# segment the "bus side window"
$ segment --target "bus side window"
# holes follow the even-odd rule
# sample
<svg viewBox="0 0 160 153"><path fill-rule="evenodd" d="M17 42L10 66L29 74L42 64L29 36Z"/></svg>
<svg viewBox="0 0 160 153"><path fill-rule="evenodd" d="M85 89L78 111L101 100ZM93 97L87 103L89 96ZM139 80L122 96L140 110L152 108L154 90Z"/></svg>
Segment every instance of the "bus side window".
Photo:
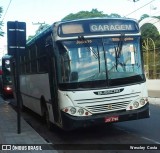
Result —
<svg viewBox="0 0 160 153"><path fill-rule="evenodd" d="M45 45L45 43L43 39L39 39L41 40L38 40L36 46L37 44L37 52L38 66L38 71L39 73L43 72L47 72L48 70L48 63L46 50Z"/></svg>
<svg viewBox="0 0 160 153"><path fill-rule="evenodd" d="M30 60L31 64L31 73L36 73L37 71L37 63L36 56L37 58L37 53L36 49L37 49L36 45L32 45L30 51L31 49L30 56L31 62Z"/></svg>

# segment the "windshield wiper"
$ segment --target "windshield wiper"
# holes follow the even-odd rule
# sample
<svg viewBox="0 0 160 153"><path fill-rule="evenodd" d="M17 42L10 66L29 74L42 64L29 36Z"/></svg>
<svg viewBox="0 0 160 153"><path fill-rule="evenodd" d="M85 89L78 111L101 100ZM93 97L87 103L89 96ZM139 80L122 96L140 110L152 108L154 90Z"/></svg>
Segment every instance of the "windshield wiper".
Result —
<svg viewBox="0 0 160 153"><path fill-rule="evenodd" d="M98 52L96 52L94 48L92 48L87 44L89 43L84 43L87 45L87 49L92 52L94 57L97 59L98 59L99 71L100 74L100 59L99 50L97 45L97 50ZM85 36L78 36L78 40L82 41L86 41L87 40L83 37Z"/></svg>
<svg viewBox="0 0 160 153"><path fill-rule="evenodd" d="M120 39L118 43L118 46L113 48L115 48L115 52L116 66L116 71L119 63L122 67L124 65L118 61L120 60L118 60L120 57L121 53L124 40L124 38L125 34L121 34L120 38L118 39Z"/></svg>
<svg viewBox="0 0 160 153"><path fill-rule="evenodd" d="M99 58L99 54L92 48L91 49L89 45L86 44L88 43L84 43L87 45L87 49L92 52L95 58L98 59ZM87 40L83 37L85 36L78 36L78 40L82 41L86 41Z"/></svg>

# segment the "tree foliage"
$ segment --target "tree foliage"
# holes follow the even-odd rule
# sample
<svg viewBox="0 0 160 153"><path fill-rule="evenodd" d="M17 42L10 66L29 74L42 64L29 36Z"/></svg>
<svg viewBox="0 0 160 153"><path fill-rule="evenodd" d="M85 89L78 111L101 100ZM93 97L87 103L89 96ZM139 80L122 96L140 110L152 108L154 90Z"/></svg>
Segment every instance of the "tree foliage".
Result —
<svg viewBox="0 0 160 153"><path fill-rule="evenodd" d="M160 38L160 35L157 29L154 25L155 24L147 23L145 24L141 27L141 29L142 39L145 40L148 38L150 38L154 41L155 45L156 48L160 48L160 40L159 42ZM149 15L145 14L141 16L140 21L145 18L149 17ZM160 19L160 16L156 17L154 17Z"/></svg>
<svg viewBox="0 0 160 153"><path fill-rule="evenodd" d="M28 41L29 41L37 35L41 33L43 31L48 27L49 27L49 24L40 24L40 25L36 31L35 34L36 35L32 35L28 36L27 42Z"/></svg>
<svg viewBox="0 0 160 153"><path fill-rule="evenodd" d="M148 14L143 14L140 18L139 22L146 18L150 17L149 16Z"/></svg>
<svg viewBox="0 0 160 153"><path fill-rule="evenodd" d="M62 21L67 20L81 19L86 18L102 17L121 17L121 16L115 13L110 14L110 15L102 13L104 12L102 11L98 11L97 9L93 9L90 11L81 11L77 13L73 14L74 13L71 13L63 18Z"/></svg>
<svg viewBox="0 0 160 153"><path fill-rule="evenodd" d="M141 28L141 32L143 41L143 53L145 68L147 73L147 77L150 79L155 79L160 78L160 59L159 61L160 55L160 34L156 27L155 26L153 22L153 24L149 23L145 23ZM141 17L140 21L145 18L150 17L151 16L144 14L146 15L141 16ZM157 17L153 16L156 18L160 19L160 16ZM150 20L152 20L151 18Z"/></svg>
<svg viewBox="0 0 160 153"><path fill-rule="evenodd" d="M0 36L3 36L4 34L4 32L2 30L3 22L0 20ZM0 7L0 18L1 20L1 16L3 15L1 15L3 11L2 7Z"/></svg>

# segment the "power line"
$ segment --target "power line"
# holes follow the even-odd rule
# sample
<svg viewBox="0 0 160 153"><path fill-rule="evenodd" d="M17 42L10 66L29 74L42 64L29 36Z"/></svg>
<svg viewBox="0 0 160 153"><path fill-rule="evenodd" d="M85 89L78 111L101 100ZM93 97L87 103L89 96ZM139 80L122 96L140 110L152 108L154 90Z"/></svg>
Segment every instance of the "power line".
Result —
<svg viewBox="0 0 160 153"><path fill-rule="evenodd" d="M3 22L5 17L7 13L9 8L12 1L13 0L10 0L9 4L8 5L4 15L2 19L2 23Z"/></svg>
<svg viewBox="0 0 160 153"><path fill-rule="evenodd" d="M139 10L148 5L154 1L156 0L153 0L148 3L144 5L130 13L123 17L126 17L134 13Z"/></svg>

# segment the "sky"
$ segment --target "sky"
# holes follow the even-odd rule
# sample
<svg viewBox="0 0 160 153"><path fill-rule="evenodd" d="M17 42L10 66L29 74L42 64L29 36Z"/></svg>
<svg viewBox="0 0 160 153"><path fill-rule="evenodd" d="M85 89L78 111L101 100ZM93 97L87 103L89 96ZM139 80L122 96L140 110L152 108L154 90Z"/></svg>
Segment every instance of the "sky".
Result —
<svg viewBox="0 0 160 153"><path fill-rule="evenodd" d="M59 21L66 16L71 13L76 13L80 11L90 11L93 9L98 9L96 10L101 11L105 14L117 13L118 14L122 16L122 17L125 16L129 18L134 18L138 20L144 14L152 15L156 16L160 16L160 0L140 0L136 2L133 2L133 0L0 0L0 5L3 9L2 17L0 19L4 23L3 30L5 33L4 37L0 37L0 58L6 53L7 39L6 34L7 36L7 21L13 21L26 22L27 29L26 30L27 34L27 38L30 35L34 35L36 30L38 29L39 25L34 24L37 23L42 23L51 24L57 21Z"/></svg>

